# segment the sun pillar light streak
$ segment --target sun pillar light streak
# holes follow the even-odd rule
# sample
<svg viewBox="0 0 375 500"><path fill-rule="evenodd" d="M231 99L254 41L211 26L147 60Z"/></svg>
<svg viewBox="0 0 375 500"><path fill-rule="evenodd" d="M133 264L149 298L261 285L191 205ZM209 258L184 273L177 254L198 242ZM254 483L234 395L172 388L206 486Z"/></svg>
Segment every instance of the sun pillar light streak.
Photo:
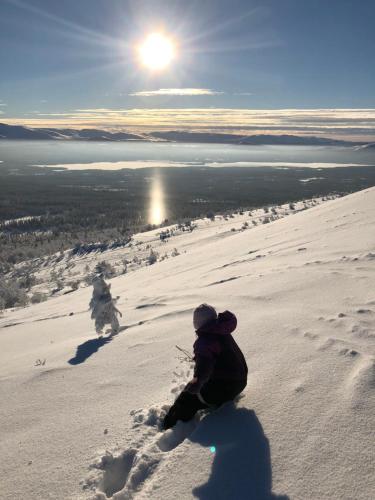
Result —
<svg viewBox="0 0 375 500"><path fill-rule="evenodd" d="M149 222L150 224L159 225L165 220L166 216L163 187L160 176L157 174L152 180L151 186L150 197Z"/></svg>

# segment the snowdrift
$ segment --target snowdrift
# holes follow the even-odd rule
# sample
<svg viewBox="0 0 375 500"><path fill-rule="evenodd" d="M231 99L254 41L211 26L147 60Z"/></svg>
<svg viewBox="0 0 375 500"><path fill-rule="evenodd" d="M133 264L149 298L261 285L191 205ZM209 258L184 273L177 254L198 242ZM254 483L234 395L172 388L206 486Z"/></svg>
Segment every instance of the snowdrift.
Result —
<svg viewBox="0 0 375 500"><path fill-rule="evenodd" d="M321 500L326 499L369 500L374 497L375 325L375 187L244 232L198 230L181 236L186 253L112 280L112 292L120 297L117 305L124 315L119 335L97 339L88 312L91 289L83 289L28 308L7 312L0 320L0 409L1 499L148 499L255 500L272 499ZM190 350L193 342L192 311L201 301L213 304L219 310L230 309L239 317L235 336L247 359L250 371L248 385L241 400L161 434L157 425L167 406L191 375L191 367L174 345Z"/></svg>

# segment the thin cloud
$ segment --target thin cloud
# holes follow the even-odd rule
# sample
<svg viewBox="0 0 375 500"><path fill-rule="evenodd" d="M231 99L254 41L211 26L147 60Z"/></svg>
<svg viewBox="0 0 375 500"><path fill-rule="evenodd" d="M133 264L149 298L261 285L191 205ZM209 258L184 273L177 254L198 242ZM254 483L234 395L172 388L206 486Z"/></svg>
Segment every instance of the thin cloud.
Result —
<svg viewBox="0 0 375 500"><path fill-rule="evenodd" d="M158 90L148 91L139 91L128 94L130 96L144 97L163 96L212 96L221 95L225 93L223 92L205 88L163 88Z"/></svg>
<svg viewBox="0 0 375 500"><path fill-rule="evenodd" d="M79 108L74 110L75 112L94 113L119 113L127 111L127 110L118 109L108 108Z"/></svg>
<svg viewBox="0 0 375 500"><path fill-rule="evenodd" d="M204 132L222 132L247 135L268 133L270 134L313 135L351 139L355 138L371 142L375 142L375 109L271 109L267 110L236 108L147 108L113 109L109 108L88 108L73 110L69 112L44 113L34 114L35 118L8 118L6 123L40 127L68 127L79 128L92 127L115 131L122 130L134 131L136 133L145 133L154 131L177 130Z"/></svg>

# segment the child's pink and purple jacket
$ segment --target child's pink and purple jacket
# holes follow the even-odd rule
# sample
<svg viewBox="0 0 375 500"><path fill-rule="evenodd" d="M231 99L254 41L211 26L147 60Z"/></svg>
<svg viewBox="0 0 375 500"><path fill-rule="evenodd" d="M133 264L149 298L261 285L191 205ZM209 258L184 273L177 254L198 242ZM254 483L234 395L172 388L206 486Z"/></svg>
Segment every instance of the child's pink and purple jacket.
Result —
<svg viewBox="0 0 375 500"><path fill-rule="evenodd" d="M209 381L221 383L230 382L238 383L242 382L246 385L248 369L244 356L242 352L231 334L236 328L237 324L237 320L234 314L228 311L219 314L217 319L196 331L198 337L194 344L194 358L195 362L194 377L197 378L197 382L189 384L187 390L192 393L198 393L204 384Z"/></svg>

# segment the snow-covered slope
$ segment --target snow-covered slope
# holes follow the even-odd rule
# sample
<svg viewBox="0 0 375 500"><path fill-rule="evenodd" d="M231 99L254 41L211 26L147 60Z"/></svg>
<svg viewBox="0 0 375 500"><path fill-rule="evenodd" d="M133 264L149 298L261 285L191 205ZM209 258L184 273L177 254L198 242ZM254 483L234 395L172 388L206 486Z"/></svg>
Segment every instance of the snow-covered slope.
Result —
<svg viewBox="0 0 375 500"><path fill-rule="evenodd" d="M29 291L30 298L36 293L42 294L44 298L61 295L71 292L78 287L87 286L95 272L96 266L104 261L111 271L108 275L115 276L134 271L148 264L151 250L157 256L157 260L164 260L182 253L188 252L191 247L211 239L214 234L219 240L234 232L254 229L258 225L267 223L307 209L337 197L337 195L331 195L327 197L318 197L293 203L260 208L249 211L239 211L225 215L216 215L210 219L206 218L139 233L123 240L105 244L101 243L87 244L52 255L48 255L19 263L7 276L9 280L20 278L33 277L35 281ZM8 224L17 220L3 222L3 229ZM185 233L193 230L194 234L187 237ZM2 228L0 223L0 235Z"/></svg>
<svg viewBox="0 0 375 500"><path fill-rule="evenodd" d="M277 498L304 499L374 499L375 321L375 189L366 190L244 232L194 232L182 236L187 252L112 280L112 294L120 296L118 304L124 315L122 331L115 337L96 339L87 308L92 290L88 288L28 308L6 313L0 320L0 409L1 499L84 499L89 498L144 499L259 500ZM237 405L228 404L192 423L182 424L162 435L156 425L165 405L171 403L176 392L190 377L191 365L181 359L176 344L190 351L194 338L191 318L193 308L201 302L209 302L220 310L230 309L238 316L237 340L246 355L250 371L248 385Z"/></svg>

